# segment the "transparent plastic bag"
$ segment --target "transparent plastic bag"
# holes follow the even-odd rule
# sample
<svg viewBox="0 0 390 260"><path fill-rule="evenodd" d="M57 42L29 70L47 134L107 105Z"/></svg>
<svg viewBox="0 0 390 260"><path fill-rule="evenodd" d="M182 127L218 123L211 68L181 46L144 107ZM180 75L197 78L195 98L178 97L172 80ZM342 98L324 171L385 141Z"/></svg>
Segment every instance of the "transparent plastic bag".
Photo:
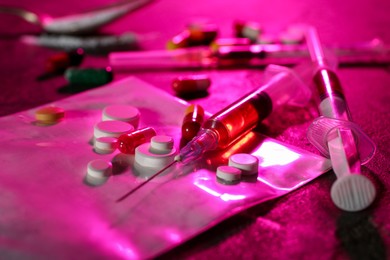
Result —
<svg viewBox="0 0 390 260"><path fill-rule="evenodd" d="M128 104L138 107L141 113L140 127L154 126L159 134L169 135L175 138L175 144L179 145L181 119L188 104L134 77L130 77L101 88L82 93L54 103L66 110L65 120L49 127L34 124L34 109L0 118L0 159L2 167L0 174L0 254L6 258L47 258L66 259L73 258L76 251L79 258L142 259L155 257L199 234L227 218L248 207L285 194L301 186L330 169L330 162L322 157L252 132L243 138L242 144L232 146L230 150L208 154L205 159L183 166L177 165L164 175L157 178L120 203L114 202L129 190L148 178L133 171L133 156L118 153L101 155L94 153L90 141L92 137L94 124L100 121L102 109L109 104ZM226 164L229 155L237 152L250 152L259 158L260 165L257 179L233 185L223 185L216 182L215 169L218 165ZM88 162L98 158L104 158L113 162L114 174L101 186L89 186L84 181ZM245 147L245 143L250 143L251 148Z"/></svg>

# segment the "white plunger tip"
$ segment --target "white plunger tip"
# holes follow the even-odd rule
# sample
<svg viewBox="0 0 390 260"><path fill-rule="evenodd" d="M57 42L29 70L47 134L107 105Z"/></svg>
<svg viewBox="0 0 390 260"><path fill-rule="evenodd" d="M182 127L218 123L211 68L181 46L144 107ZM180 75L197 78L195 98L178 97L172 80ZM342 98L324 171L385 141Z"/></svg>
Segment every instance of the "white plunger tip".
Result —
<svg viewBox="0 0 390 260"><path fill-rule="evenodd" d="M376 195L376 191L375 187L371 181L366 177L360 174L352 174L340 178L332 185L331 192L331 196L332 200L336 206L343 210L353 212L359 211L364 209L368 207L374 200Z"/></svg>

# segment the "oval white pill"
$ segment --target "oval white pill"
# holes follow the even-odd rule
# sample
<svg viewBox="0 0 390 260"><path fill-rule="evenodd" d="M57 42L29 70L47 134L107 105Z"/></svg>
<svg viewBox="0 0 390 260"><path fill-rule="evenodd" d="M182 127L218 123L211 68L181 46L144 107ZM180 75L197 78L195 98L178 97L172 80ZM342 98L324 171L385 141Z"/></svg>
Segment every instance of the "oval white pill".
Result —
<svg viewBox="0 0 390 260"><path fill-rule="evenodd" d="M150 150L150 143L146 143L139 146L135 149L135 162L139 164L140 166L145 167L151 168L160 169L166 166L170 163L172 163L176 154L176 149L174 148L168 153L160 154L152 153Z"/></svg>
<svg viewBox="0 0 390 260"><path fill-rule="evenodd" d="M239 182L241 178L241 170L237 168L229 166L219 166L217 169L216 174L218 182L222 183L223 184L235 184Z"/></svg>
<svg viewBox="0 0 390 260"><path fill-rule="evenodd" d="M139 110L135 107L128 105L112 105L105 107L103 110L102 119L103 121L114 120L126 122L132 125L133 125L134 129L137 129L139 124L140 114Z"/></svg>
<svg viewBox="0 0 390 260"><path fill-rule="evenodd" d="M91 177L98 179L104 179L108 178L111 174L112 166L111 162L101 159L97 159L89 162L87 168L87 174L90 178Z"/></svg>
<svg viewBox="0 0 390 260"><path fill-rule="evenodd" d="M96 124L94 128L94 135L95 139L102 137L114 137L118 138L120 135L128 133L134 131L134 127L130 124L125 122L113 120L109 120L111 121L102 121Z"/></svg>
<svg viewBox="0 0 390 260"><path fill-rule="evenodd" d="M258 173L258 165L259 163L258 158L250 154L242 153L238 153L240 154L235 154L231 156L230 156L228 165L239 169L242 171L242 175L253 175Z"/></svg>
<svg viewBox="0 0 390 260"><path fill-rule="evenodd" d="M152 153L159 154L163 154L170 153L174 146L174 141L172 137L168 136L159 135L151 138L150 151Z"/></svg>
<svg viewBox="0 0 390 260"><path fill-rule="evenodd" d="M94 148L95 152L102 154L104 154L111 153L115 151L117 147L118 139L114 137L100 137L94 140Z"/></svg>

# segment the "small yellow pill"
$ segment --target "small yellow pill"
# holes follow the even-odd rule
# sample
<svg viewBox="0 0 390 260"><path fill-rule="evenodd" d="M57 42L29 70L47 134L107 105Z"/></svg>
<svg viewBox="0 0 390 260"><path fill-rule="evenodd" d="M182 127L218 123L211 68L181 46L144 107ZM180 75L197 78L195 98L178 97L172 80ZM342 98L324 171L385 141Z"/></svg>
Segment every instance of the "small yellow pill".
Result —
<svg viewBox="0 0 390 260"><path fill-rule="evenodd" d="M47 106L49 107L44 107L37 110L36 110L35 114L35 118L38 123L45 124L54 124L59 122L64 118L65 114L65 110L61 108L53 106Z"/></svg>

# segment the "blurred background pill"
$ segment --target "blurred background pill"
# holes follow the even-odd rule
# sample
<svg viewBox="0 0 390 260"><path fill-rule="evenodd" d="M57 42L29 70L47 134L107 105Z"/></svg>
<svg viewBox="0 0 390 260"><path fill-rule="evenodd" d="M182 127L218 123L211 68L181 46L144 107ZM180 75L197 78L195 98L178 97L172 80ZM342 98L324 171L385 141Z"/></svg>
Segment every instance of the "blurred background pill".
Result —
<svg viewBox="0 0 390 260"><path fill-rule="evenodd" d="M210 86L211 82L210 78L206 75L193 75L189 76L182 76L175 78L172 82L172 88L176 93L177 95L182 96L202 92L206 92Z"/></svg>

